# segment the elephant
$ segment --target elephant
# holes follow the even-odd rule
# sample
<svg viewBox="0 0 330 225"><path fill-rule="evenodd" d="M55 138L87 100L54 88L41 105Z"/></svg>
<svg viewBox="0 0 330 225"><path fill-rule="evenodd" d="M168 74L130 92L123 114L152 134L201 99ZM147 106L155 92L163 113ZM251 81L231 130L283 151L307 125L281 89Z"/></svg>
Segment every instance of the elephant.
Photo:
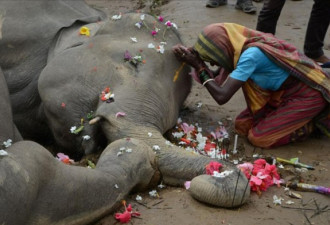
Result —
<svg viewBox="0 0 330 225"><path fill-rule="evenodd" d="M1 53L8 54L9 61L1 54L0 65L4 70L6 83L2 79L1 86L8 87L14 115L12 122L10 111L5 114L10 119L5 120L9 127L14 127L14 121L25 139L38 139L39 133L44 140L51 136L59 148L78 158L85 154L89 154L98 150L103 150L95 169L65 165L54 158L52 154L40 144L20 139L6 150L9 156L0 158L1 176L0 198L5 200L0 205L2 221L8 224L89 224L114 211L121 199L133 191L144 191L161 182L174 186L182 186L185 181L191 180L190 191L193 197L202 202L221 207L238 207L247 201L250 191L248 181L242 172L229 162L221 161L224 170L233 171L227 177L215 177L205 174L205 166L215 159L186 152L174 145L170 145L162 135L176 124L179 111L191 88L191 77L187 75L190 68L179 63L171 52L170 46L182 42L174 26L169 28L157 22L153 16L136 13L128 13L111 19L103 17L102 13L89 8L83 1L41 1L26 4L38 13L41 7L46 10L59 9L64 5L76 12L84 12L85 17L79 19L60 17L58 23L56 16L51 20L39 19L40 23L50 22L60 27L43 26L46 38L37 49L30 43L38 45L25 36L17 38L17 42L29 50L14 45L9 49L10 39L5 37L10 29L6 24L6 16L11 17L10 10L6 11L2 25L2 43L0 47ZM27 83L15 86L15 75ZM21 98L29 99L28 103L20 110ZM157 36L152 36L149 28L159 28ZM28 57L24 55L25 51L37 53L41 53ZM9 107L8 93L2 93ZM1 128L0 133L11 133ZM83 34L82 30L89 31L89 35ZM34 71L23 69L31 67ZM74 125L79 129L71 129ZM140 29L137 24L143 25ZM14 63L15 56L18 62ZM176 73L177 80L173 79ZM122 151L123 148L131 151ZM15 133L12 128L11 135Z"/></svg>

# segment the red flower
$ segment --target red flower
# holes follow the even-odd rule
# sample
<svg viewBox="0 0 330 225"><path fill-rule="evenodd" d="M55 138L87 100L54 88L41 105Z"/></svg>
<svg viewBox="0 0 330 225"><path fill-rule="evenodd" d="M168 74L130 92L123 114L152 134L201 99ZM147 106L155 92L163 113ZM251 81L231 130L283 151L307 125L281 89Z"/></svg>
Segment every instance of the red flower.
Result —
<svg viewBox="0 0 330 225"><path fill-rule="evenodd" d="M160 22L163 22L164 18L161 16L159 16L158 19Z"/></svg>
<svg viewBox="0 0 330 225"><path fill-rule="evenodd" d="M220 170L222 166L222 164L218 162L214 161L212 161L205 167L206 169L206 174L211 175L213 175L214 170L215 171L220 172Z"/></svg>
<svg viewBox="0 0 330 225"><path fill-rule="evenodd" d="M125 211L122 213L117 213L115 214L115 218L121 222L119 223L128 223L130 221L132 216L135 217L142 215L138 212L132 212L132 207L130 203L127 208L126 206L126 202L125 200L122 202L125 208Z"/></svg>
<svg viewBox="0 0 330 225"><path fill-rule="evenodd" d="M151 33L152 37L153 36L157 35L157 31L153 30Z"/></svg>

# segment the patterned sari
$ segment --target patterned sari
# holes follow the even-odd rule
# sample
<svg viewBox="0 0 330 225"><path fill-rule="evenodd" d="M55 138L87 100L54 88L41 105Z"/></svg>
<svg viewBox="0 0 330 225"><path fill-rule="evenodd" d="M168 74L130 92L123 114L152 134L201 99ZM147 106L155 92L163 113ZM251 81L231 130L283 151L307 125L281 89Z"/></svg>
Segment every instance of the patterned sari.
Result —
<svg viewBox="0 0 330 225"><path fill-rule="evenodd" d="M243 90L246 100L248 108L239 115L236 119L235 124L237 132L241 134L247 135L249 139L254 145L267 148L285 144L294 141L306 138L310 133L313 127L311 121L329 106L330 98L330 76L324 72L319 65L298 51L295 47L284 41L276 38L272 35L249 29L240 25L231 23L219 23L206 26L199 36L194 48L199 54L204 61L215 62L223 67L222 68L219 76L215 77L216 81L222 80L224 76L226 77L235 69L240 56L245 49L253 46L258 47L276 64L288 72L295 82L277 91L264 90L259 87L249 80L243 85ZM329 132L329 109L325 114L325 121L323 117L323 131Z"/></svg>

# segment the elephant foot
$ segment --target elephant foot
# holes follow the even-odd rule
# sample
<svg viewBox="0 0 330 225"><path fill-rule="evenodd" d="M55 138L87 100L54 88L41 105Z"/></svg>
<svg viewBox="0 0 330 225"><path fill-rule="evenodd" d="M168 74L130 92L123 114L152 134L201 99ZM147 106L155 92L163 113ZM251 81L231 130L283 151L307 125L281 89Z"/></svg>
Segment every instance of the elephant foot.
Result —
<svg viewBox="0 0 330 225"><path fill-rule="evenodd" d="M236 171L229 172L230 174L226 176L220 177L216 177L209 175L201 175L196 177L191 181L189 191L192 196L199 201L219 207L230 208L238 207L242 205L246 202L250 195L250 189L249 182L243 173L240 171L234 170Z"/></svg>

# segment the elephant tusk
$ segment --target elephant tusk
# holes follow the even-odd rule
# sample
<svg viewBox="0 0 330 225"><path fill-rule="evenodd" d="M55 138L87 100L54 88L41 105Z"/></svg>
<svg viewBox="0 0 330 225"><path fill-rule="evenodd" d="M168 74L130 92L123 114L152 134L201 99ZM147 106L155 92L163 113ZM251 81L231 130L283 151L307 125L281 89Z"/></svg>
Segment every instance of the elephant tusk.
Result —
<svg viewBox="0 0 330 225"><path fill-rule="evenodd" d="M95 124L101 120L101 117L98 116L89 121L90 126L91 125L94 125Z"/></svg>

